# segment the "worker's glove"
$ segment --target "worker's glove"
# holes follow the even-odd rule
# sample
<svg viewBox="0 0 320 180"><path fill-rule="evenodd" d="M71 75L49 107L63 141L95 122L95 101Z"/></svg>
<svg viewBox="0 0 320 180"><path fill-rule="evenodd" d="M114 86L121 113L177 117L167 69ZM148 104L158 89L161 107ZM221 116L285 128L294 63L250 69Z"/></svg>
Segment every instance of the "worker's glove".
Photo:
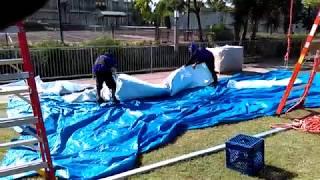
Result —
<svg viewBox="0 0 320 180"><path fill-rule="evenodd" d="M213 87L215 87L216 88L218 84L218 82L213 82Z"/></svg>
<svg viewBox="0 0 320 180"><path fill-rule="evenodd" d="M111 68L111 72L114 74L118 73L117 72L117 69L115 68Z"/></svg>

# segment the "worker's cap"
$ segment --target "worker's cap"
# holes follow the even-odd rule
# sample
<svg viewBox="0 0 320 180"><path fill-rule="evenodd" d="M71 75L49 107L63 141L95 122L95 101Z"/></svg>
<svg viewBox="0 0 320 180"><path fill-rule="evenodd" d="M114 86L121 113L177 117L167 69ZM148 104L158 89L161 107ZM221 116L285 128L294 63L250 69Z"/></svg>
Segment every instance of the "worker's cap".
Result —
<svg viewBox="0 0 320 180"><path fill-rule="evenodd" d="M111 53L107 51L107 52L104 53L105 56L112 58L113 57L112 53Z"/></svg>

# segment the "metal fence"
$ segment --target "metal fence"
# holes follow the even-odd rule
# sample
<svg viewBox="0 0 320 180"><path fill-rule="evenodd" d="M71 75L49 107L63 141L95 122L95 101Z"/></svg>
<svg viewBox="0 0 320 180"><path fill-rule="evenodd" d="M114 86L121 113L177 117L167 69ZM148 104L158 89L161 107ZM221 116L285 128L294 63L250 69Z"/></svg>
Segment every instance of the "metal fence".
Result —
<svg viewBox="0 0 320 180"><path fill-rule="evenodd" d="M118 62L118 72L129 73L150 72L173 69L179 67L186 63L189 57L188 49L187 45L181 45L178 52L175 52L173 46L156 46L134 47L75 47L43 48L31 49L31 58L33 62L35 73L37 75L44 79L58 79L73 78L88 77L92 76L92 66L96 57L101 54L107 51L113 53ZM252 56L260 56L261 58L272 57L282 57L286 49L285 46L286 46L285 42L279 41L248 41L243 43L245 57ZM4 49L0 51L0 59L11 58L15 58L20 56L18 49ZM206 46L211 47L217 45L221 46L226 44L231 45L238 45L238 42L228 41L223 42L215 42L215 44L206 44ZM10 73L15 71L9 66L2 66L0 69L1 73ZM293 51L297 55L301 42L295 42Z"/></svg>

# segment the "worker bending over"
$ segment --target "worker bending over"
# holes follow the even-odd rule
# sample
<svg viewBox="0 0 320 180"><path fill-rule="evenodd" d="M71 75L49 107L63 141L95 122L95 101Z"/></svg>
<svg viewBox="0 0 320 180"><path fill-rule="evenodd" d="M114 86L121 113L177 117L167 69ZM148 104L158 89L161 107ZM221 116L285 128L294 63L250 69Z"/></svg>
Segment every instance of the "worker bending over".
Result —
<svg viewBox="0 0 320 180"><path fill-rule="evenodd" d="M208 68L210 71L213 79L213 83L211 85L215 86L218 84L218 80L217 75L215 71L214 58L213 54L204 47L198 48L193 42L189 47L189 52L191 53L191 57L187 63L186 62L186 66L188 66L192 64L192 67L195 68L197 64L205 63Z"/></svg>
<svg viewBox="0 0 320 180"><path fill-rule="evenodd" d="M97 97L98 104L99 103L103 103L104 100L102 99L101 95L101 91L103 87L103 83L106 83L107 87L111 90L112 98L113 102L118 103L119 103L119 100L115 97L116 87L116 83L113 77L113 72L115 72L116 71L117 63L116 61L111 54L107 53L104 54L99 56L96 60L93 69L93 71L96 77Z"/></svg>

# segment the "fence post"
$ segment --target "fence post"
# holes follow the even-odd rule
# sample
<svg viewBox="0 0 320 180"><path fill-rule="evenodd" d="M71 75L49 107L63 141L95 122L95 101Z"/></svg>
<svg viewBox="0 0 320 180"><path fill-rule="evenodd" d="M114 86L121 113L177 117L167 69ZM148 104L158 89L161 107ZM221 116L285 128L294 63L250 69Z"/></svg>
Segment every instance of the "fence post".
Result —
<svg viewBox="0 0 320 180"><path fill-rule="evenodd" d="M150 52L151 55L150 60L151 62L150 63L151 73L153 73L153 47L151 44L151 54Z"/></svg>
<svg viewBox="0 0 320 180"><path fill-rule="evenodd" d="M93 50L93 47L90 48L90 53L91 67L89 68L92 68L94 64ZM94 74L92 70L92 77L94 80Z"/></svg>

